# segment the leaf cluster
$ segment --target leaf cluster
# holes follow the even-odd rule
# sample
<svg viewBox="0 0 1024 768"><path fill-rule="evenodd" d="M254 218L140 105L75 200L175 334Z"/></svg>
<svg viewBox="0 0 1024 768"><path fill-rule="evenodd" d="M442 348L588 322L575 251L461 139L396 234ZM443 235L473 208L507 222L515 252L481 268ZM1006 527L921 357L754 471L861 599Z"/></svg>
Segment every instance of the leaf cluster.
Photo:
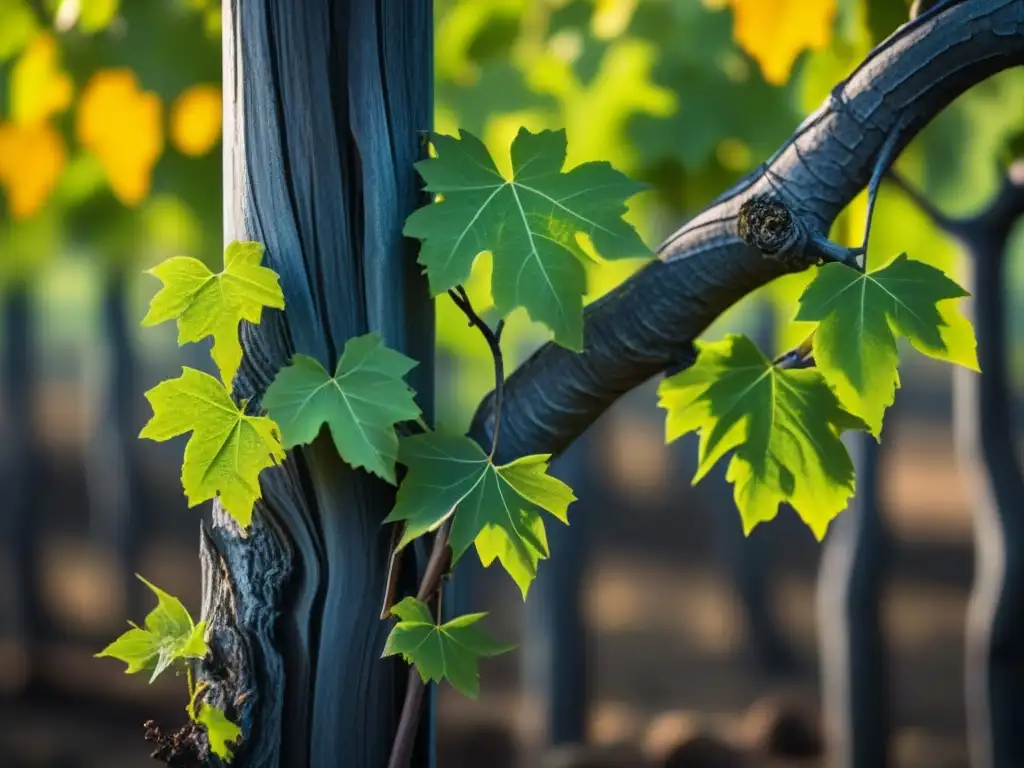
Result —
<svg viewBox="0 0 1024 768"><path fill-rule="evenodd" d="M666 437L669 442L691 431L700 434L699 463L693 482L697 483L718 460L733 450L727 473L746 533L759 523L775 517L780 503L790 503L819 540L854 492L854 468L840 437L847 430L865 431L880 440L884 411L893 403L898 383L898 339L904 338L925 355L978 370L974 331L952 302L968 293L940 270L902 254L881 268L867 274L840 263L821 266L800 298L796 320L816 323L808 349L815 368L792 369L793 356L770 362L747 337L729 336L718 342L700 344L696 364L660 384L660 405L668 411Z"/></svg>
<svg viewBox="0 0 1024 768"><path fill-rule="evenodd" d="M131 628L94 656L112 658L126 663L126 674L152 671L149 683L154 682L158 676L169 669L186 672L190 696L186 710L191 720L205 727L211 751L229 763L232 759L234 746L242 735L239 727L227 719L223 711L204 700L196 709L196 700L203 690L203 685L194 686L190 663L205 657L208 652L205 621L195 622L180 600L139 576L138 577L157 597L157 605L147 616L142 627L130 622Z"/></svg>

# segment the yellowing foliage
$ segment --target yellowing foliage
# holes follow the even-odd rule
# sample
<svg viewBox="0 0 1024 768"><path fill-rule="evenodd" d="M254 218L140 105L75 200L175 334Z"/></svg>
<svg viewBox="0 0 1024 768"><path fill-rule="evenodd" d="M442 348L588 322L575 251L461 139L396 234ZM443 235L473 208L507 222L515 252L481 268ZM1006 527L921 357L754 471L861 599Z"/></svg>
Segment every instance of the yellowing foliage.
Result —
<svg viewBox="0 0 1024 768"><path fill-rule="evenodd" d="M41 209L54 189L66 162L67 154L64 137L47 122L51 116L67 109L72 99L73 87L70 78L59 68L59 48L53 36L42 32L31 39L12 68L10 78L10 122L0 124L0 185L4 190L10 215L16 220L28 219Z"/></svg>
<svg viewBox="0 0 1024 768"><path fill-rule="evenodd" d="M729 0L734 14L733 36L738 44L757 61L766 81L775 85L784 84L798 55L805 49L822 50L830 42L837 6L837 0Z"/></svg>
<svg viewBox="0 0 1024 768"><path fill-rule="evenodd" d="M73 86L70 77L59 68L59 47L54 37L46 32L35 37L25 49L12 69L10 80L10 113L13 120L20 125L30 125L44 120L51 116L67 109L72 100Z"/></svg>
<svg viewBox="0 0 1024 768"><path fill-rule="evenodd" d="M201 84L189 88L179 95L172 107L170 122L170 138L172 143L181 153L191 156L202 156L213 148L220 136L222 124L222 100L220 87L216 85Z"/></svg>
<svg viewBox="0 0 1024 768"><path fill-rule="evenodd" d="M0 124L0 182L6 194L9 212L14 219L25 219L36 213L43 205L55 187L66 160L66 150L64 140L60 133L44 121L25 126L12 123Z"/></svg>
<svg viewBox="0 0 1024 768"><path fill-rule="evenodd" d="M76 131L79 142L99 159L115 196L127 206L136 207L149 194L152 170L163 150L162 104L157 94L141 90L134 73L127 69L108 69L96 72L83 90L78 104Z"/></svg>

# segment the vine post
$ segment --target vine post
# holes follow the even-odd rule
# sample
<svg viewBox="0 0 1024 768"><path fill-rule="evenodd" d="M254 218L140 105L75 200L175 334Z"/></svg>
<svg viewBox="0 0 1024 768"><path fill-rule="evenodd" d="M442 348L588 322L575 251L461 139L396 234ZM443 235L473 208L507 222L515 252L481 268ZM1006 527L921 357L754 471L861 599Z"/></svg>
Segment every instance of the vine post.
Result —
<svg viewBox="0 0 1024 768"><path fill-rule="evenodd" d="M243 331L244 365L235 383L236 394L257 399L296 351L333 366L347 340L372 331L419 363L410 376L426 421L433 417L433 306L416 262L415 244L401 236L403 220L424 200L413 163L425 154L424 132L432 127L432 3L428 0L312 0L297 5L286 0L232 0L224 5L225 238L256 240L266 245L266 265L279 274L287 310ZM250 739L243 766L385 766L400 716L408 676L400 662L380 659L388 627L378 616L390 558L391 533L381 524L394 502L393 487L342 462L325 434L263 478L264 500L246 537L220 512L203 538L204 614L213 628L213 643L227 658L228 676L210 684L253 692L240 715ZM429 743L419 740L417 763L427 765Z"/></svg>

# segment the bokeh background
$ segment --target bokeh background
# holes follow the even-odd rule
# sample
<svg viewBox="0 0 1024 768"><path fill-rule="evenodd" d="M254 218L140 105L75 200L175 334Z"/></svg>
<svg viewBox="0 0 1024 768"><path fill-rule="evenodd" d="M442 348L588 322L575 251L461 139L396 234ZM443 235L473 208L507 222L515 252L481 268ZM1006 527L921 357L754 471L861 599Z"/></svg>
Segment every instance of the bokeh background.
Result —
<svg viewBox="0 0 1024 768"><path fill-rule="evenodd" d="M90 657L148 609L150 597L131 574L139 572L199 613L198 521L208 508L187 509L178 478L182 441L158 445L135 437L150 413L142 392L186 365L210 368L204 346L177 347L172 325L143 330L139 324L158 283L144 271L169 255L190 254L219 269L222 251L220 6L217 0L0 0L0 735L0 766L135 766L148 764L141 720L178 721L185 701L181 680L125 676L119 663ZM521 644L516 653L485 663L479 702L440 689L441 766L535 766L554 741L568 739L643 752L651 760L686 740L746 754L758 765L821 765L820 654L815 608L821 547L789 511L745 540L721 473L692 488L695 448L691 440L667 447L652 385L625 397L557 465L580 497L526 608L508 578L468 564L462 601L491 613L494 634ZM518 127L567 129L570 165L601 158L650 185L631 205L630 217L651 247L770 154L868 51L908 17L903 0L436 0L436 127L446 133L461 127L481 136L502 163ZM875 505L892 539L883 612L897 766L966 766L962 672L965 607L972 576L972 457L957 456L951 420L951 370L908 350L902 357L902 388L887 422ZM898 169L944 211L967 215L990 199L1024 124L1024 74L1016 69L980 85L942 114L902 155ZM493 381L489 352L453 306L438 302L440 419L462 428ZM900 190L885 185L880 196L868 257L877 265L902 252L960 274L959 251ZM782 352L807 333L791 320L806 274L778 280L728 313L707 334L742 331L755 336L767 354ZM546 338L519 310L505 335L513 366ZM644 262L640 257L591 271L590 299L611 289ZM861 195L836 224L833 239L859 243L866 205ZM1007 317L1015 392L1024 376L1019 306ZM1018 231L1009 250L1008 291L1019 292L1024 245ZM489 267L486 256L478 261L469 290L486 307Z"/></svg>

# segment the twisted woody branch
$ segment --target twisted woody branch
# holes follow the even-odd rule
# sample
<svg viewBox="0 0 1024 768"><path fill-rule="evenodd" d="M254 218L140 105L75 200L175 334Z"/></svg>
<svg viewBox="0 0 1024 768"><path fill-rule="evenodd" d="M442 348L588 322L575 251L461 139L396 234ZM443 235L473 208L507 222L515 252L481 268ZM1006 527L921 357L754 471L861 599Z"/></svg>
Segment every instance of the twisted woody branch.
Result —
<svg viewBox="0 0 1024 768"><path fill-rule="evenodd" d="M894 156L935 116L966 89L1001 70L1024 62L1024 0L947 0L907 23L880 44L764 165L718 198L658 247L657 258L609 294L589 306L585 313L585 348L579 354L550 343L537 350L505 383L499 458L505 460L530 453L559 453L623 394L670 367L685 366L694 360L693 341L725 310L753 290L786 273L803 270L819 261L825 237L836 216L868 183L880 160ZM740 207L756 198L784 203L801 234L769 254L741 238L738 226ZM494 429L491 394L482 402L472 425L472 436L485 445Z"/></svg>

